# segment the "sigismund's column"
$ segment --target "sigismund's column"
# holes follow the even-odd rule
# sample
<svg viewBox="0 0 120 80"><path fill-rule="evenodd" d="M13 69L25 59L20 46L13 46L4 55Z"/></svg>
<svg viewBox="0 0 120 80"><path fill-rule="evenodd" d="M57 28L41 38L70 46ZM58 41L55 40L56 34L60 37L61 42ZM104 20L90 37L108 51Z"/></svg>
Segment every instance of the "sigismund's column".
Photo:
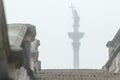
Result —
<svg viewBox="0 0 120 80"><path fill-rule="evenodd" d="M71 39L73 40L72 44L73 48L73 68L75 69L79 69L79 50L80 42L79 41L82 37L83 39L84 33L83 32L79 32L78 28L79 28L80 17L79 17L77 12L75 8L72 6L71 5L73 17L74 24L73 25L74 31L73 32L69 32L68 34Z"/></svg>

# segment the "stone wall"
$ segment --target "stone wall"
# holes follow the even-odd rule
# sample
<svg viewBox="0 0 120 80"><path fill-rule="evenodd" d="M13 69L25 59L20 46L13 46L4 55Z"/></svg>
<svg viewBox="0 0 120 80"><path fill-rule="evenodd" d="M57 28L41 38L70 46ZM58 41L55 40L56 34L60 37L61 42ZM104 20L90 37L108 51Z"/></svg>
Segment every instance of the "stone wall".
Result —
<svg viewBox="0 0 120 80"><path fill-rule="evenodd" d="M112 40L107 43L107 45L109 52L109 59L103 68L104 71L113 72L120 72L120 28Z"/></svg>
<svg viewBox="0 0 120 80"><path fill-rule="evenodd" d="M35 39L36 33L36 29L34 25L26 24L11 24L7 25L6 20L4 9L4 7L3 0L0 0L0 80L35 80L34 71L34 69L30 67L36 65L32 63L36 63L38 60L37 56L39 55L35 55L36 58L35 59L32 57L32 53L31 46L34 46L31 44ZM37 48L38 46L35 47L37 51ZM37 52L33 53L33 54L37 54L35 53ZM36 53L38 54L38 52Z"/></svg>
<svg viewBox="0 0 120 80"><path fill-rule="evenodd" d="M91 69L92 70L87 69L89 70L85 69L81 70L83 69L74 70L76 69L65 69L61 70L59 69L57 70L42 70L36 75L38 79L39 80L120 80L120 73L115 73L103 72L100 70L93 70Z"/></svg>
<svg viewBox="0 0 120 80"><path fill-rule="evenodd" d="M38 40L35 38L36 34L36 29L34 25L28 24L9 24L8 26L8 30L9 40L11 52L9 58L8 57L9 63L9 71L10 77L14 80L35 80L34 72L35 74L35 68L39 68L35 66L37 65L35 64L39 61L38 58L39 51L38 53L38 48L40 44L39 40Z"/></svg>
<svg viewBox="0 0 120 80"><path fill-rule="evenodd" d="M23 67L19 68L21 69L16 69L11 76L14 80L30 80L30 76L27 74L27 70Z"/></svg>
<svg viewBox="0 0 120 80"><path fill-rule="evenodd" d="M118 54L114 59L112 62L111 66L109 68L109 72L120 72L120 53L118 53Z"/></svg>

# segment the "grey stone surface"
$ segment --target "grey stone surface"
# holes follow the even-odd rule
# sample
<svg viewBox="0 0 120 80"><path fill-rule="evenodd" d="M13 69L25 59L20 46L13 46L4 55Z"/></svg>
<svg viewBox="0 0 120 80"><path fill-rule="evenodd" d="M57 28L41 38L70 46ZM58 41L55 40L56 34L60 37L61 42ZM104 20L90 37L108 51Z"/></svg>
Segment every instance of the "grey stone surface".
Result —
<svg viewBox="0 0 120 80"><path fill-rule="evenodd" d="M30 76L27 74L27 70L23 67L19 68L21 69L17 69L14 73L14 77L16 77L13 79L18 80L30 80Z"/></svg>
<svg viewBox="0 0 120 80"><path fill-rule="evenodd" d="M114 40L112 40L107 43L107 47L110 49L108 49L109 51L109 59L105 65L104 67L103 65L103 70L110 72L120 72L120 29L119 29L114 38L112 39Z"/></svg>
<svg viewBox="0 0 120 80"><path fill-rule="evenodd" d="M11 49L16 50L21 50L21 45L24 39L25 40L31 40L31 43L33 41L36 34L36 31L34 26L29 24L22 24L18 23L20 24L9 24L8 27L9 40L11 48Z"/></svg>
<svg viewBox="0 0 120 80"><path fill-rule="evenodd" d="M8 60L7 60L10 53L10 49L9 45L8 36L7 30L6 19L4 9L3 0L0 0L0 80L10 80L8 73Z"/></svg>
<svg viewBox="0 0 120 80"><path fill-rule="evenodd" d="M26 24L22 24L18 23L20 24L10 24L8 25L8 29L9 37L10 47L12 51L10 57L11 63L14 64L14 68L11 70L11 74L15 74L14 73L17 75L14 75L14 78L12 76L13 80L15 78L15 80L35 80L34 71L35 62L39 61L38 60L38 52L39 40L36 40L35 38L36 34L36 30L34 25ZM16 71L18 72L15 72Z"/></svg>
<svg viewBox="0 0 120 80"><path fill-rule="evenodd" d="M38 68L42 68L39 66L41 65L38 60L39 54L38 48L40 45L40 41L36 39L31 43L31 69L34 71L38 72L40 69Z"/></svg>
<svg viewBox="0 0 120 80"><path fill-rule="evenodd" d="M41 60L40 62L39 60L35 62L35 67L34 65L35 71L37 74L41 69Z"/></svg>
<svg viewBox="0 0 120 80"><path fill-rule="evenodd" d="M92 69L59 69L53 70L55 69L51 70L41 70L38 74L37 76L39 80L119 80L120 78L120 73L113 73L107 72L103 72L100 70L94 69L96 70Z"/></svg>
<svg viewBox="0 0 120 80"><path fill-rule="evenodd" d="M8 27L9 40L11 47L16 47L14 48L19 47L20 47L22 43L23 39L25 36L28 26L21 24L9 24Z"/></svg>
<svg viewBox="0 0 120 80"><path fill-rule="evenodd" d="M8 56L10 52L9 53L9 48L8 35L7 30L6 19L4 9L3 0L0 0L0 56L5 57L7 57Z"/></svg>
<svg viewBox="0 0 120 80"><path fill-rule="evenodd" d="M0 0L0 80L35 80L34 72L30 69L31 48L31 44L35 39L36 34L36 30L34 25L26 24L9 24L7 27L6 21L4 9L3 2L3 0ZM37 52L36 55L38 58ZM36 47L38 47L37 45ZM35 60L37 60L36 58Z"/></svg>

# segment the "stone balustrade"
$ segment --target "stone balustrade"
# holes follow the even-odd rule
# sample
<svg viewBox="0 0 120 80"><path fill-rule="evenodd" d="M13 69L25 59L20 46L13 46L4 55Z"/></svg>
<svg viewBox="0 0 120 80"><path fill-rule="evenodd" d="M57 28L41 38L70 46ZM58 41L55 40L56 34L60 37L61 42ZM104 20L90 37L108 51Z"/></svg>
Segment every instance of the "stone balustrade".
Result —
<svg viewBox="0 0 120 80"><path fill-rule="evenodd" d="M89 70L85 69L59 69L57 70L42 70L36 75L38 79L39 80L120 80L120 73L116 73L104 72L100 70L94 69L96 70L88 69Z"/></svg>

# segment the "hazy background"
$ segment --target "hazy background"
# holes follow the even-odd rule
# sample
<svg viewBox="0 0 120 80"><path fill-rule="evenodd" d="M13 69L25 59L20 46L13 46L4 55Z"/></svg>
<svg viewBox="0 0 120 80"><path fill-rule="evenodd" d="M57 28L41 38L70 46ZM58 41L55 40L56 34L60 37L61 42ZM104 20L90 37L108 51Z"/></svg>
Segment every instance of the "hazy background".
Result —
<svg viewBox="0 0 120 80"><path fill-rule="evenodd" d="M37 29L37 38L40 40L41 44L39 48L39 58L42 62L42 68L72 68L73 57L72 44L71 46L72 41L68 36L68 32L72 32L73 30L72 24L73 26L72 13L70 8L71 2L75 6L79 14L80 18L80 26L79 30L80 32L84 32L85 34L84 38L79 42L81 42L80 53L80 67L83 68L100 68L105 64L108 59L108 52L106 46L107 41L111 40L118 30L119 29L120 19L120 1L118 0L68 0L4 0L5 4L7 20L8 23L27 23L35 25Z"/></svg>

